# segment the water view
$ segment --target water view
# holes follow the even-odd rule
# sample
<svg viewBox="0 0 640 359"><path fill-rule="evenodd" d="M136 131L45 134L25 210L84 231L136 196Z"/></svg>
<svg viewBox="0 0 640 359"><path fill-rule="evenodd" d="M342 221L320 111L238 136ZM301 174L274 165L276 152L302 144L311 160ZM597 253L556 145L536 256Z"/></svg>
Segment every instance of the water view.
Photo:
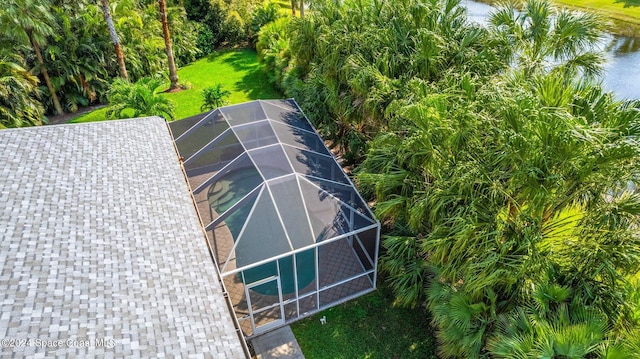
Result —
<svg viewBox="0 0 640 359"><path fill-rule="evenodd" d="M606 50L606 62L604 66L604 70L603 83L605 88L613 92L620 98L631 98L640 99L640 38L614 35L608 35L604 40L603 48ZM492 8L490 5L474 1L467 0L463 0L462 4L467 8L470 20L480 24L485 24L488 20L488 16Z"/></svg>

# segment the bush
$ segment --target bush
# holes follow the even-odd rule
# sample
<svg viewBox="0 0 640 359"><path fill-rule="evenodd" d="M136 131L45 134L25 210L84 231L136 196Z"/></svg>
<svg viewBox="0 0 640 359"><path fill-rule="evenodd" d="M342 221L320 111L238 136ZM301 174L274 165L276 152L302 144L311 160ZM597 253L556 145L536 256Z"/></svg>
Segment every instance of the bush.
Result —
<svg viewBox="0 0 640 359"><path fill-rule="evenodd" d="M247 40L247 35L244 22L242 18L239 13L235 11L228 12L228 14L222 26L223 41L230 45L238 44L243 42Z"/></svg>
<svg viewBox="0 0 640 359"><path fill-rule="evenodd" d="M198 29L198 47L204 54L211 53L216 46L226 45L230 46L242 43L246 41L250 32L249 25L244 19L250 19L254 8L262 2L258 0L185 0L185 7L188 19L196 21L209 29Z"/></svg>
<svg viewBox="0 0 640 359"><path fill-rule="evenodd" d="M256 8L253 13L250 25L250 36L252 44L256 43L258 34L262 27L278 19L280 15L278 8L274 2L270 2L260 7Z"/></svg>
<svg viewBox="0 0 640 359"><path fill-rule="evenodd" d="M265 25L260 31L256 45L260 62L264 63L271 82L279 88L284 90L283 81L288 70L291 58L288 32L288 28L290 21L289 17L283 17Z"/></svg>
<svg viewBox="0 0 640 359"><path fill-rule="evenodd" d="M227 101L224 99L231 94L228 90L224 90L222 84L219 83L215 86L211 87L207 87L203 90L202 94L204 102L201 108L202 111L206 111L215 109L223 106L227 104Z"/></svg>
<svg viewBox="0 0 640 359"><path fill-rule="evenodd" d="M197 36L196 45L202 54L206 56L214 52L215 48L216 38L211 28L201 23L197 23Z"/></svg>
<svg viewBox="0 0 640 359"><path fill-rule="evenodd" d="M130 83L129 81L119 78L113 82L107 96L109 103L106 113L107 118L113 119L134 117L163 115L170 119L174 119L174 104L165 97L160 95L156 90L164 83L164 79L157 77L145 77L134 83ZM132 116L128 114L132 112Z"/></svg>

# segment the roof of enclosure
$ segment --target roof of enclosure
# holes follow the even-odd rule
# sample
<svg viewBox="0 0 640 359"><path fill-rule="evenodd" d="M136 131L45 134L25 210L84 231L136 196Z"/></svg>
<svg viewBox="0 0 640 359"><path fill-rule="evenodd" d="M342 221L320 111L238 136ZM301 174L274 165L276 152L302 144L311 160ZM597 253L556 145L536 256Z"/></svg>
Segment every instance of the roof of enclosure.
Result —
<svg viewBox="0 0 640 359"><path fill-rule="evenodd" d="M225 221L234 239L236 268L244 267L342 235L355 232L378 225L373 215L320 137L294 101L290 100L262 100L220 108L214 111L171 123L172 131L195 197L205 194L213 212L210 223L204 223L208 230ZM218 263L225 272L226 263Z"/></svg>

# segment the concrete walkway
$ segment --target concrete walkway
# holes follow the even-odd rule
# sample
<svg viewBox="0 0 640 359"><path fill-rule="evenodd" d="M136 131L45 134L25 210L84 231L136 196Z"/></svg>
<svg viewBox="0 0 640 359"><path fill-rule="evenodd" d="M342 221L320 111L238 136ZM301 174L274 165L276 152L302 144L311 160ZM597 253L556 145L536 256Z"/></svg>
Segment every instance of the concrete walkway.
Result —
<svg viewBox="0 0 640 359"><path fill-rule="evenodd" d="M256 337L250 340L253 346L256 355L255 358L260 359L279 358L284 359L304 359L304 356L291 330L290 326L286 326Z"/></svg>

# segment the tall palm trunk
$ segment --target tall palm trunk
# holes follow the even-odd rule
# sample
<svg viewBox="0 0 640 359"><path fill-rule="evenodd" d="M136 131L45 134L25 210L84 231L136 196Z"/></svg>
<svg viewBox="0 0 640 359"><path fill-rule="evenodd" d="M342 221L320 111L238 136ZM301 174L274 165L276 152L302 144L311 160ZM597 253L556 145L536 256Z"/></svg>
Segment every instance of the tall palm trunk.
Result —
<svg viewBox="0 0 640 359"><path fill-rule="evenodd" d="M128 75L125 64L121 44L113 22L112 16L110 12L109 7L108 0L101 0L101 5L104 17L108 27L111 40L114 46L119 67L120 74L124 79L128 79Z"/></svg>
<svg viewBox="0 0 640 359"><path fill-rule="evenodd" d="M304 18L304 0L300 0L300 7L299 9L300 13L300 17L303 18Z"/></svg>
<svg viewBox="0 0 640 359"><path fill-rule="evenodd" d="M292 16L295 17L296 15L296 0L291 0L291 4Z"/></svg>
<svg viewBox="0 0 640 359"><path fill-rule="evenodd" d="M168 60L169 70L170 86L169 91L175 90L179 88L177 72L173 55L170 36L166 12L166 5L165 0L158 0L163 31L163 35L165 42L165 47Z"/></svg>
<svg viewBox="0 0 640 359"><path fill-rule="evenodd" d="M41 72L43 76L48 89L51 95L56 115L60 115L64 112L58 98L49 76L39 47L36 43L32 34L28 32L29 39L36 55L37 60L41 67Z"/></svg>

